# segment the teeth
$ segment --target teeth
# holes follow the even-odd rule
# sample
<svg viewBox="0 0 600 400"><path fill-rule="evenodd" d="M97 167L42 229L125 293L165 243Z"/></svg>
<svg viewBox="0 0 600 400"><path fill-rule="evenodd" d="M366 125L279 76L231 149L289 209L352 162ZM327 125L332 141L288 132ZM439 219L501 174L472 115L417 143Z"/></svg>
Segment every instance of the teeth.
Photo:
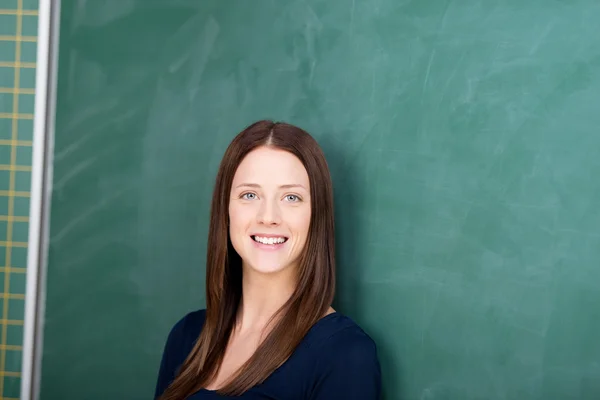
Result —
<svg viewBox="0 0 600 400"><path fill-rule="evenodd" d="M287 239L283 237L274 238L272 237L268 238L264 237L254 236L253 239L258 242L264 244L268 244L270 245L284 243Z"/></svg>

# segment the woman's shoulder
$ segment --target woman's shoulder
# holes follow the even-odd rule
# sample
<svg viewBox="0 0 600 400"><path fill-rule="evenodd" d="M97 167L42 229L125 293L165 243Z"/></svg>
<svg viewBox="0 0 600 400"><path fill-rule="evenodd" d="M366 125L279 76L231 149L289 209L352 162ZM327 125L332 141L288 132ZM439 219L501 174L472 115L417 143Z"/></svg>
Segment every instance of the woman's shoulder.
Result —
<svg viewBox="0 0 600 400"><path fill-rule="evenodd" d="M201 331L205 321L206 313L206 309L200 309L198 310L190 311L174 323L168 334L165 350L170 353L179 353L176 357L184 359L191 350Z"/></svg>
<svg viewBox="0 0 600 400"><path fill-rule="evenodd" d="M189 312L185 314L176 322L172 328L172 332L185 333L199 333L204 323L206 316L206 309L198 309Z"/></svg>
<svg viewBox="0 0 600 400"><path fill-rule="evenodd" d="M155 393L155 398L162 394L167 387L173 380L177 374L178 370L185 360L192 349L199 335L204 323L206 313L205 310L198 310L189 312L179 319L171 328L165 344L160 364Z"/></svg>
<svg viewBox="0 0 600 400"><path fill-rule="evenodd" d="M339 312L335 312L324 317L315 324L305 339L308 346L306 350L307 354L312 361L311 394L319 398L335 398L345 394L350 398L377 399L381 390L381 371L376 343L364 329L351 318Z"/></svg>
<svg viewBox="0 0 600 400"><path fill-rule="evenodd" d="M353 353L358 357L361 353L365 356L377 356L377 347L374 340L371 337L361 326L350 317L337 311L327 315L317 322L312 328L306 338L311 348L317 351L321 354L339 355Z"/></svg>

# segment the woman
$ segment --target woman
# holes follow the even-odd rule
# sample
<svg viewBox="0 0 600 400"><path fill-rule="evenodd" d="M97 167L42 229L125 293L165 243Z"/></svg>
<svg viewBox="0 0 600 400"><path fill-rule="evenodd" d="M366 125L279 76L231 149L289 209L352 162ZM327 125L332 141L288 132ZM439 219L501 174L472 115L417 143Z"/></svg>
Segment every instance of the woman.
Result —
<svg viewBox="0 0 600 400"><path fill-rule="evenodd" d="M315 140L305 131L289 124L260 121L243 130L227 148L218 172L212 200L207 254L206 309L189 313L174 326L168 337L160 367L155 396L161 400L213 400L229 398L287 400L378 399L381 385L380 368L375 344L367 334L352 320L331 308L335 285L334 216L331 178L324 155Z"/></svg>

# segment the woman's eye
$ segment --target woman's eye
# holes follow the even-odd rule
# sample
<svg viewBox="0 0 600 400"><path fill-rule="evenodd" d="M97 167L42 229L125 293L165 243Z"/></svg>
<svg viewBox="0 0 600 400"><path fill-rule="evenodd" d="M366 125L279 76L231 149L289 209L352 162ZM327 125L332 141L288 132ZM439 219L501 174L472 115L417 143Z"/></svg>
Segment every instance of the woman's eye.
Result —
<svg viewBox="0 0 600 400"><path fill-rule="evenodd" d="M286 200L292 202L296 202L300 200L298 196L294 195L287 195L286 198Z"/></svg>
<svg viewBox="0 0 600 400"><path fill-rule="evenodd" d="M241 198L248 200L252 200L256 198L256 195L253 193L246 193L242 195Z"/></svg>

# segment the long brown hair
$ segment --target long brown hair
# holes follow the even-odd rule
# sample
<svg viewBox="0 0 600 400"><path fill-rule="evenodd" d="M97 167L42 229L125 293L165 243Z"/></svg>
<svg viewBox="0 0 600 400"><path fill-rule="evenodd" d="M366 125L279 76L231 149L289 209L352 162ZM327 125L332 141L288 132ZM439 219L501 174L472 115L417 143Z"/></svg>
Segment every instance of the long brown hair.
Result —
<svg viewBox="0 0 600 400"><path fill-rule="evenodd" d="M218 171L212 200L207 252L206 277L206 318L198 340L180 369L178 374L159 400L182 400L209 384L217 375L236 320L238 308L242 295L242 261L230 242L228 230L230 191L234 175L243 158L251 151L263 145L287 151L296 156L303 164L309 176L311 204L311 217L308 238L300 258L298 273L298 283L293 294L273 318L273 328L250 358L218 393L224 395L239 395L265 380L269 375L286 361L311 327L326 313L333 300L335 288L335 256L333 190L328 166L323 153L317 143L307 132L293 125L263 120L250 125L235 137L225 152Z"/></svg>

